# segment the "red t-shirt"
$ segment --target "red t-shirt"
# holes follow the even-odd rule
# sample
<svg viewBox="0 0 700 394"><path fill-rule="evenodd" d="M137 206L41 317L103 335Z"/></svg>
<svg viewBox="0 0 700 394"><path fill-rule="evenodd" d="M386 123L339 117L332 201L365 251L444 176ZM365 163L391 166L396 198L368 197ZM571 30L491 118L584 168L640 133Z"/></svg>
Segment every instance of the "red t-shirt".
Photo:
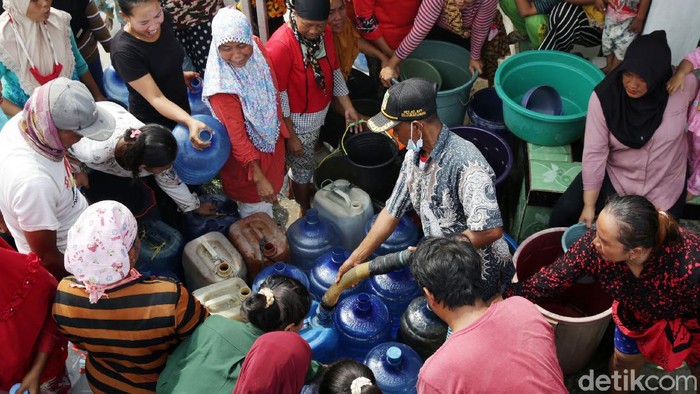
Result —
<svg viewBox="0 0 700 394"><path fill-rule="evenodd" d="M500 302L493 303L480 318L469 326L452 334L436 353L426 361L420 372L417 387L419 393L481 393L485 392L504 393L530 392L535 393L567 393L561 369L558 363L552 328L542 316L534 304L521 297L512 297Z"/></svg>
<svg viewBox="0 0 700 394"><path fill-rule="evenodd" d="M362 37L368 40L374 40L383 37L389 46L395 50L400 44L403 39L408 35L412 28L421 2L420 0L353 0L353 4L356 21L356 25Z"/></svg>

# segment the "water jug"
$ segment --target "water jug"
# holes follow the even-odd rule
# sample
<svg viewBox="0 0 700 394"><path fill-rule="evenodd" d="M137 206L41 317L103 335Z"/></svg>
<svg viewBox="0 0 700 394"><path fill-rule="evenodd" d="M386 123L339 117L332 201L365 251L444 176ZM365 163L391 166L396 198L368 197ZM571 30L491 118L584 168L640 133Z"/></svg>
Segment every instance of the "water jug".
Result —
<svg viewBox="0 0 700 394"><path fill-rule="evenodd" d="M250 284L260 271L265 267L279 261L288 261L289 257L289 248L285 233L275 223L266 213L259 212L239 220L232 224L228 232L228 238L242 256L247 266L248 280Z"/></svg>
<svg viewBox="0 0 700 394"><path fill-rule="evenodd" d="M158 276L170 276L169 272L175 275L177 279L183 279L182 258L181 257L184 245L184 237L176 230L160 220L154 221L143 221L139 234L141 241L141 246L136 267L141 273L148 273Z"/></svg>
<svg viewBox="0 0 700 394"><path fill-rule="evenodd" d="M318 209L319 216L335 224L340 232L340 245L349 251L355 250L364 237L363 229L365 224L373 214L372 202L369 195L361 189L352 185L346 180L339 179L324 185L315 195L313 201L313 206Z"/></svg>
<svg viewBox="0 0 700 394"><path fill-rule="evenodd" d="M312 351L312 359L320 362L326 364L335 360L336 351L338 344L338 333L333 325L332 316L322 311L318 311L319 303L313 300L309 316L304 320L304 324L299 334L309 343Z"/></svg>
<svg viewBox="0 0 700 394"><path fill-rule="evenodd" d="M333 247L330 252L325 253L318 258L315 263L309 274L310 290L313 297L317 300L321 300L323 296L328 289L335 281L339 268L345 260L349 257L349 253L341 247ZM357 294L361 292L366 292L366 281L362 281L358 285L351 289L346 289L341 295L340 300L348 296L353 294Z"/></svg>
<svg viewBox="0 0 700 394"><path fill-rule="evenodd" d="M311 269L319 256L330 251L333 246L339 244L338 230L326 219L319 217L318 212L315 208L310 208L305 216L296 220L287 230L287 237L289 245L291 257L291 263L297 267L308 273Z"/></svg>
<svg viewBox="0 0 700 394"><path fill-rule="evenodd" d="M177 140L178 152L174 165L175 170L182 181L189 185L200 185L208 182L215 177L228 159L231 149L231 144L226 130L220 122L211 116L205 115L193 115L194 118L206 124L214 133L206 129L199 131L199 138L205 142L211 142L210 146L202 150L197 150L190 141L189 130L186 126L179 124L173 129L173 134Z"/></svg>
<svg viewBox="0 0 700 394"><path fill-rule="evenodd" d="M423 362L418 353L410 347L404 344L395 342L387 342L377 346L370 351L363 362L371 369L382 392L386 394L411 393L417 393L416 386L419 372Z"/></svg>
<svg viewBox="0 0 700 394"><path fill-rule="evenodd" d="M192 291L213 283L219 282L232 277L247 278L246 266L240 254L233 246L224 235L218 232L211 232L195 239L186 244L183 253L183 266L187 288Z"/></svg>
<svg viewBox="0 0 700 394"><path fill-rule="evenodd" d="M188 241L210 232L215 231L226 234L231 224L240 218L238 211L237 204L223 195L199 195L200 203L212 202L216 208L216 213L212 216L206 216L200 215L193 211L191 211L185 214L185 223Z"/></svg>
<svg viewBox="0 0 700 394"><path fill-rule="evenodd" d="M339 341L338 354L339 358L352 358L358 361L362 361L369 351L375 346L391 339L391 321L387 307L379 297L368 293L362 293L350 296L339 302L333 314L333 322L339 334Z"/></svg>
<svg viewBox="0 0 700 394"><path fill-rule="evenodd" d="M309 286L309 281L307 275L300 269L292 265L280 262L277 262L261 270L252 282L252 288L254 292L258 292L262 283L271 275L281 275L296 279L302 283L308 290Z"/></svg>
<svg viewBox="0 0 700 394"><path fill-rule="evenodd" d="M411 274L409 266L383 275L377 275L370 278L368 286L370 292L381 298L388 307L392 323L392 336L395 338L399 329L400 321L402 315L412 300L422 294L421 290Z"/></svg>
<svg viewBox="0 0 700 394"><path fill-rule="evenodd" d="M425 297L421 296L416 298L411 302L401 318L400 323L400 330L398 336L399 341L410 346L418 352L424 360L429 357L445 342L448 326L432 311L428 307Z"/></svg>
<svg viewBox="0 0 700 394"><path fill-rule="evenodd" d="M119 102L128 108L129 102L129 93L126 85L114 68L111 65L105 69L103 75L103 83L106 96L111 99Z"/></svg>
<svg viewBox="0 0 700 394"><path fill-rule="evenodd" d="M377 248L373 254L373 257L375 257L407 249L410 246L414 246L417 244L419 237L418 225L407 216L402 216L399 221L399 223L391 235ZM378 215L374 215L366 224L364 229L365 235L369 232Z"/></svg>
<svg viewBox="0 0 700 394"><path fill-rule="evenodd" d="M218 315L231 319L240 321L244 320L241 315L240 306L245 299L250 296L251 291L243 279L237 277L234 277L206 286L192 292L192 295L204 306L208 309L211 314Z"/></svg>
<svg viewBox="0 0 700 394"><path fill-rule="evenodd" d="M190 81L190 86L192 90L188 89L188 98L190 106L190 111L191 115L202 115L213 116L210 110L207 106L202 100L202 96L203 84L201 78L195 78Z"/></svg>

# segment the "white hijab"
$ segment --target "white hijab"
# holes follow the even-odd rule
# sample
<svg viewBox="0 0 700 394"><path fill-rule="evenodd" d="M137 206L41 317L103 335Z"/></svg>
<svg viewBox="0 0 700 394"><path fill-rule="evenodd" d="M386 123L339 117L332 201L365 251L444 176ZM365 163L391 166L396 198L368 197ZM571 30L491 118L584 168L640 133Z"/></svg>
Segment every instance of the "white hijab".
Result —
<svg viewBox="0 0 700 394"><path fill-rule="evenodd" d="M46 23L37 23L26 17L27 10L30 4L30 0L2 0L5 11L0 17L0 61L17 76L21 87L27 95L31 95L35 88L41 85L30 72L31 64L17 39L21 39L31 59L40 73L45 75L53 72L53 57L52 50L46 35L50 36L54 48L57 61L64 66L59 76L71 79L75 66L75 59L72 52L70 40L71 33L70 24L71 17L68 13L52 8L50 10L50 15ZM13 29L12 22L17 33L16 35ZM13 22L9 21L11 16Z"/></svg>

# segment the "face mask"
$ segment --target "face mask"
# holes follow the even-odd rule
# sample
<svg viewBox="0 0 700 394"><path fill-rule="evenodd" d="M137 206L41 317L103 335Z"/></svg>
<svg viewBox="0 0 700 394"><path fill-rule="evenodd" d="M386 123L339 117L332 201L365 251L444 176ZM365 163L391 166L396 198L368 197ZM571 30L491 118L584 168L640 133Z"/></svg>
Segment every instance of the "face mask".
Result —
<svg viewBox="0 0 700 394"><path fill-rule="evenodd" d="M417 142L414 143L412 136L413 130L413 123L411 123L410 134L410 138L407 144L407 149L408 149L417 153L419 153L423 145L422 132Z"/></svg>

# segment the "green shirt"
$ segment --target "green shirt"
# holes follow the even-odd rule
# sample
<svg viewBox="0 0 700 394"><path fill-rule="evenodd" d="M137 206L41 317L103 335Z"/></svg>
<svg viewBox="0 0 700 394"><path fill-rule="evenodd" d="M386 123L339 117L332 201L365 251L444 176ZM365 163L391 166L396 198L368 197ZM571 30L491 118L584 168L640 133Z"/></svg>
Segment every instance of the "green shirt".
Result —
<svg viewBox="0 0 700 394"><path fill-rule="evenodd" d="M244 323L214 315L206 319L194 332L188 339L181 343L168 359L166 366L159 378L157 388L157 393L232 393L239 375L245 356L257 338L265 333L250 323ZM308 382L315 377L322 364L312 361L307 372L306 378Z"/></svg>

